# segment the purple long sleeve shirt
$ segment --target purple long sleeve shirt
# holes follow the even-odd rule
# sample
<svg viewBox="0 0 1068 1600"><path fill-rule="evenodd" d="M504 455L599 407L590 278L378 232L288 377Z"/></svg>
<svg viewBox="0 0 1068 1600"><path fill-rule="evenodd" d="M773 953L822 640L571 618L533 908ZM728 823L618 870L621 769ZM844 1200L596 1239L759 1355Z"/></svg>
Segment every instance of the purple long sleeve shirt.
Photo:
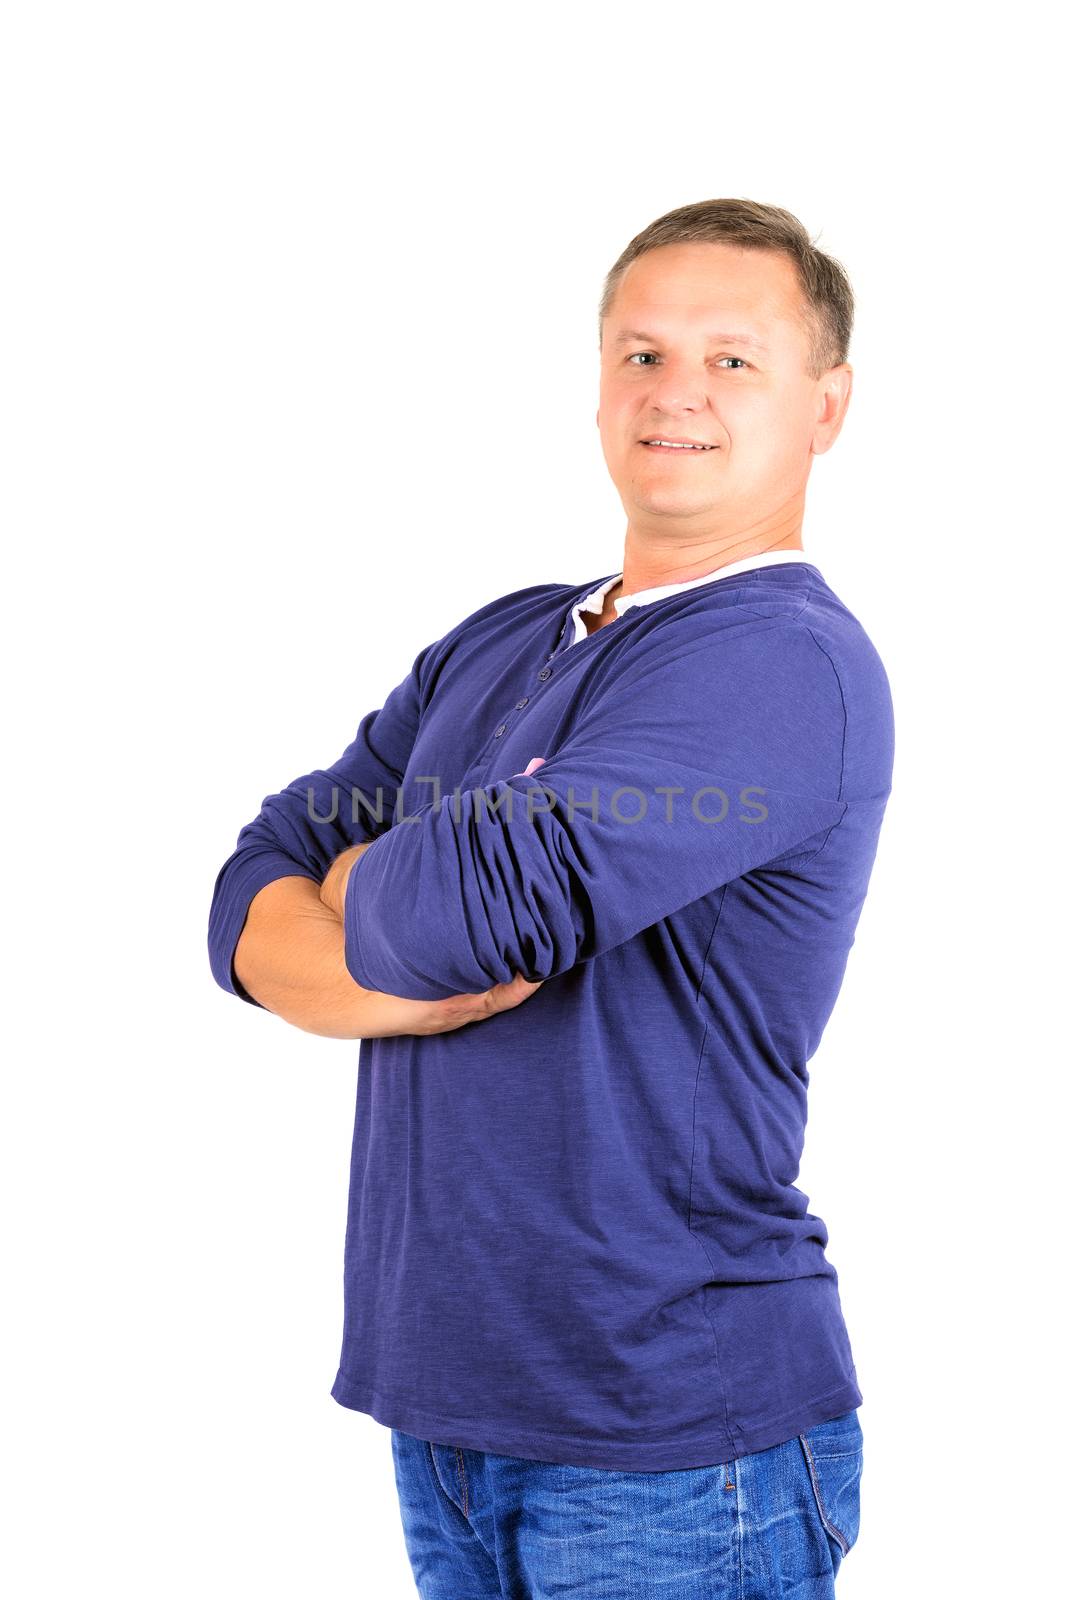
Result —
<svg viewBox="0 0 1068 1600"><path fill-rule="evenodd" d="M374 839L350 874L345 904L345 963L359 985L421 1000L483 990L520 972L543 985L522 1005L447 1033L361 1041L344 1263L345 1326L333 1397L387 1426L462 1447L611 1470L664 1470L719 1463L777 1444L862 1402L823 1222L796 1186L806 1121L808 1070L843 980L891 786L894 734L890 689L875 646L814 565L798 551L792 559L754 558L623 609L612 623L586 635L573 609L595 586L535 585L490 601L422 651L380 709L367 713L340 759L267 797L218 873L209 921L209 957L218 984L247 1000L231 964L251 898L270 880L296 873L320 881L340 849Z"/></svg>

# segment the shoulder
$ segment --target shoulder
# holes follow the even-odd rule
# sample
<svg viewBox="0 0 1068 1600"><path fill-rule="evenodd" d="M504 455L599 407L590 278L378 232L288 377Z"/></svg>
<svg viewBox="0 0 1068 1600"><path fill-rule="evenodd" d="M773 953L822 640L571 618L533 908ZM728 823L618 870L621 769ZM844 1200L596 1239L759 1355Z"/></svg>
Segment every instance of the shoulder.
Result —
<svg viewBox="0 0 1068 1600"><path fill-rule="evenodd" d="M840 698L844 710L873 711L889 702L889 685L885 668L874 643L854 612L845 604L815 568L809 568L807 583L777 591L771 584L754 585L737 592L734 605L704 615L710 649L709 668L714 671L716 659L733 661L735 671L756 670L770 684L780 678L786 688L792 682L798 692L831 694Z"/></svg>
<svg viewBox="0 0 1068 1600"><path fill-rule="evenodd" d="M742 598L716 606L711 596L631 638L611 666L606 659L593 699L593 714L625 716L639 740L656 728L669 745L690 746L712 764L729 759L739 771L760 772L772 787L848 800L865 798L888 788L894 738L885 673L867 634L849 613L789 600L751 607Z"/></svg>
<svg viewBox="0 0 1068 1600"><path fill-rule="evenodd" d="M794 623L806 629L813 648L821 652L834 676L844 713L843 780L847 794L859 799L889 794L895 746L894 710L889 678L876 645L856 615L824 581L812 586L806 606Z"/></svg>

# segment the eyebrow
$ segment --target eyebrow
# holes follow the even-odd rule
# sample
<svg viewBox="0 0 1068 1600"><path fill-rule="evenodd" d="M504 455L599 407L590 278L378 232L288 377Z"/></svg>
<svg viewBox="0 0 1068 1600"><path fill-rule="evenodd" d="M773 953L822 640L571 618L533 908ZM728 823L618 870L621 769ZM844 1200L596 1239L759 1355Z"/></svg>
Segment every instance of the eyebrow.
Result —
<svg viewBox="0 0 1068 1600"><path fill-rule="evenodd" d="M731 343L759 350L768 353L769 347L754 336L743 333L716 332L707 335L709 342ZM622 330L614 337L612 344L619 345L633 341L653 343L658 342L655 335L634 330Z"/></svg>

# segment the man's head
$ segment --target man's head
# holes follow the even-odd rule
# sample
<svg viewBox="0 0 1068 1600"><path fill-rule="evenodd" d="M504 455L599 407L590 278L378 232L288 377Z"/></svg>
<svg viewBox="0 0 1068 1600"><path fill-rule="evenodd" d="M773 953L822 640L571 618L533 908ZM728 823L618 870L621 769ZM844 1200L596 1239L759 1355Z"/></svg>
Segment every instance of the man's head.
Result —
<svg viewBox="0 0 1068 1600"><path fill-rule="evenodd" d="M600 306L601 385L597 420L606 461L633 527L648 533L734 541L799 524L812 457L829 450L845 419L853 372L846 359L852 329L853 295L845 272L834 259L815 249L802 225L788 211L744 200L720 199L677 208L633 238L607 276ZM696 441L712 448L698 451L650 444L657 439Z"/></svg>

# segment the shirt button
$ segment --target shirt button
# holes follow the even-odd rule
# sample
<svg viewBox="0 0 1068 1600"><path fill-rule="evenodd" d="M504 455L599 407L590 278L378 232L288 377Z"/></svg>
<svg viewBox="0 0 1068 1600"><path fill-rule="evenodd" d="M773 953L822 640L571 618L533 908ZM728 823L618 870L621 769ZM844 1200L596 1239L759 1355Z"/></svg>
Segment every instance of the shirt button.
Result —
<svg viewBox="0 0 1068 1600"><path fill-rule="evenodd" d="M516 708L519 709L525 706L528 702L529 697L523 697L517 704Z"/></svg>
<svg viewBox="0 0 1068 1600"><path fill-rule="evenodd" d="M546 681L552 674L552 669L548 666L544 666L537 674L539 680Z"/></svg>
<svg viewBox="0 0 1068 1600"><path fill-rule="evenodd" d="M506 725L502 724L495 730L494 737L500 737L506 732Z"/></svg>

